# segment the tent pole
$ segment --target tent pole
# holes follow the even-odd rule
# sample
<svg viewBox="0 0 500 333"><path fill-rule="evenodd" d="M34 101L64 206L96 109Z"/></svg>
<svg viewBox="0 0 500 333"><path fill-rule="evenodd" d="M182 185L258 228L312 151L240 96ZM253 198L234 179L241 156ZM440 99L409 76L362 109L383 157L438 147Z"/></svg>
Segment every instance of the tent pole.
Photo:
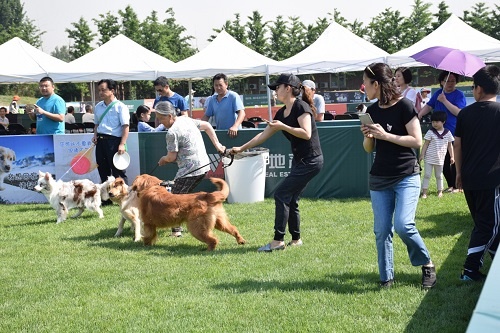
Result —
<svg viewBox="0 0 500 333"><path fill-rule="evenodd" d="M188 81L188 93L189 113L189 117L193 118L193 112L192 108L193 102L193 97L191 93L192 89L192 81L190 78Z"/></svg>
<svg viewBox="0 0 500 333"><path fill-rule="evenodd" d="M272 121L273 117L272 116L271 97L271 91L268 86L270 82L269 81L269 65L265 65L266 67L266 84L267 90L266 88L267 93L268 107L268 113L269 121Z"/></svg>

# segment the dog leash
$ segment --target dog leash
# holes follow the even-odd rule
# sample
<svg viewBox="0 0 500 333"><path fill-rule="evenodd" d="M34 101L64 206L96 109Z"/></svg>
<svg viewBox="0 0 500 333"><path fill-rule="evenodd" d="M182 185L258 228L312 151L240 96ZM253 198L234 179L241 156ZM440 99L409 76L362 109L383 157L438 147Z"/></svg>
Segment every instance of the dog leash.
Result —
<svg viewBox="0 0 500 333"><path fill-rule="evenodd" d="M95 147L95 145L93 142L92 145L76 160L74 164L70 166L70 168L57 180L61 180L74 166L78 164L78 163L90 150L91 149Z"/></svg>
<svg viewBox="0 0 500 333"><path fill-rule="evenodd" d="M170 181L163 181L160 185L164 186L169 185L173 185L176 179L182 178L199 170L213 163L209 162L208 164L201 166L198 168L190 171L179 177L175 177L174 180ZM231 166L234 160L234 155L230 153L230 149L226 149L223 153L219 153L220 158L218 162L222 161L222 158L225 157L230 158L230 160L229 164L223 164L223 169L227 168L227 167ZM151 175L153 171L155 171L159 164L157 164L149 174Z"/></svg>

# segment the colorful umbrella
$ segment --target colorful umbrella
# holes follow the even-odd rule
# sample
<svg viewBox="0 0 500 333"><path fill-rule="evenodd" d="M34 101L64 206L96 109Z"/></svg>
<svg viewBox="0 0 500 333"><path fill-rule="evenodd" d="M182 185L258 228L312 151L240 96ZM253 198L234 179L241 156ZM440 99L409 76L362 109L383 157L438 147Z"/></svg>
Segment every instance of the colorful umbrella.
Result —
<svg viewBox="0 0 500 333"><path fill-rule="evenodd" d="M441 46L434 46L436 47L431 47L410 56L417 61L438 69L444 70L465 76L472 77L477 71L485 66L484 62L476 56L460 50Z"/></svg>

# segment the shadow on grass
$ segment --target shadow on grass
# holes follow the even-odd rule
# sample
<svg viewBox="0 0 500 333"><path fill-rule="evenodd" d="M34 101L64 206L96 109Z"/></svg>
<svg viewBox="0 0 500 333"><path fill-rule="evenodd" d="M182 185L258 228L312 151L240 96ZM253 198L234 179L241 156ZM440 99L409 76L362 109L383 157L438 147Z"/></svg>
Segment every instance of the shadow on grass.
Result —
<svg viewBox="0 0 500 333"><path fill-rule="evenodd" d="M338 294L364 294L370 292L384 291L377 283L379 278L378 274L374 273L357 274L351 273L345 273L341 274L332 274L326 275L324 279L318 280L305 280L288 282L272 281L262 281L254 279L240 281L236 283L223 283L213 286L214 289L221 290L235 290L240 293L267 291L271 290L292 291L313 291L318 290L330 292ZM398 274L396 278L396 282L393 288L405 286L414 286L420 284L420 276L416 274Z"/></svg>
<svg viewBox="0 0 500 333"><path fill-rule="evenodd" d="M55 210L51 216L42 220L30 221L22 223L18 223L6 226L4 228L12 228L17 227L30 226L50 224L57 224L57 216ZM70 217L75 214L77 210L72 210L71 213L66 220L59 224L74 223L80 223L78 222L86 223L90 223L87 221L95 220L97 217L97 215L86 215L85 212L80 216L76 218Z"/></svg>
<svg viewBox="0 0 500 333"><path fill-rule="evenodd" d="M450 212L451 213L434 214L425 216L426 220L435 223L429 228L419 229L421 235L428 246L433 241L445 236L455 236L453 248L449 249L448 256L441 263L435 262L438 266L437 276L438 280L437 284L432 290L428 291L417 309L413 315L404 332L408 333L433 331L438 332L465 332L482 289L482 283L467 283L459 280L462 266L466 256L470 232L472 228L472 221L470 215Z"/></svg>
<svg viewBox="0 0 500 333"><path fill-rule="evenodd" d="M237 253L242 254L248 252L255 252L257 248L245 246L245 245L225 249L223 244L219 244L215 251L207 251L206 244L199 242L194 245L191 242L187 243L188 234L180 238L173 238L160 235L159 238L167 237L171 240L173 244L158 244L151 246L144 246L142 242L133 242L133 233L129 230L125 230L121 237L113 237L116 232L116 228L101 229L97 234L66 238L65 240L80 242L85 242L92 246L105 248L113 250L139 252L145 251L153 255L162 256L170 254L178 256L204 255L203 254L211 255L215 253L226 254ZM129 239L125 244L123 239Z"/></svg>

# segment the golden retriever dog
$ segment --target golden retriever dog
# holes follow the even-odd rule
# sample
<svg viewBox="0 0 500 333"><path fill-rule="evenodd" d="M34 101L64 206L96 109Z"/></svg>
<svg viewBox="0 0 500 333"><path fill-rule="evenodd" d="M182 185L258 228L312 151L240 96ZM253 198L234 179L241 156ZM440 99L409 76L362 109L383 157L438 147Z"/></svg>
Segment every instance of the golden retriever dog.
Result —
<svg viewBox="0 0 500 333"><path fill-rule="evenodd" d="M138 206L139 206L138 195L143 189L160 184L161 180L156 177L144 174L136 177L131 187L127 185L122 178L113 179L115 177L108 177L113 181L109 184L108 193L110 200L120 205L121 214L121 218L119 222L117 231L114 236L118 238L122 234L125 221L128 220L131 224L131 230L134 231L134 241L138 243L141 239L141 224Z"/></svg>
<svg viewBox="0 0 500 333"><path fill-rule="evenodd" d="M177 227L186 221L188 231L197 239L207 244L209 251L214 250L218 244L218 240L213 233L214 228L227 233L235 237L238 244L245 244L246 242L239 233L236 227L231 224L222 204L226 199L229 193L229 188L227 184L224 180L217 178L211 178L211 181L218 187L218 191L210 193L204 192L200 192L188 194L171 194L164 186L155 186L145 189L139 193L139 209L141 218L143 225L143 240L145 245L153 245L157 239L157 228L166 228Z"/></svg>
<svg viewBox="0 0 500 333"><path fill-rule="evenodd" d="M5 147L1 147L0 145L0 191L5 190L4 185L3 187L4 182L4 178L8 175L7 174L11 172L13 163L16 159L16 155L14 151L12 149Z"/></svg>

